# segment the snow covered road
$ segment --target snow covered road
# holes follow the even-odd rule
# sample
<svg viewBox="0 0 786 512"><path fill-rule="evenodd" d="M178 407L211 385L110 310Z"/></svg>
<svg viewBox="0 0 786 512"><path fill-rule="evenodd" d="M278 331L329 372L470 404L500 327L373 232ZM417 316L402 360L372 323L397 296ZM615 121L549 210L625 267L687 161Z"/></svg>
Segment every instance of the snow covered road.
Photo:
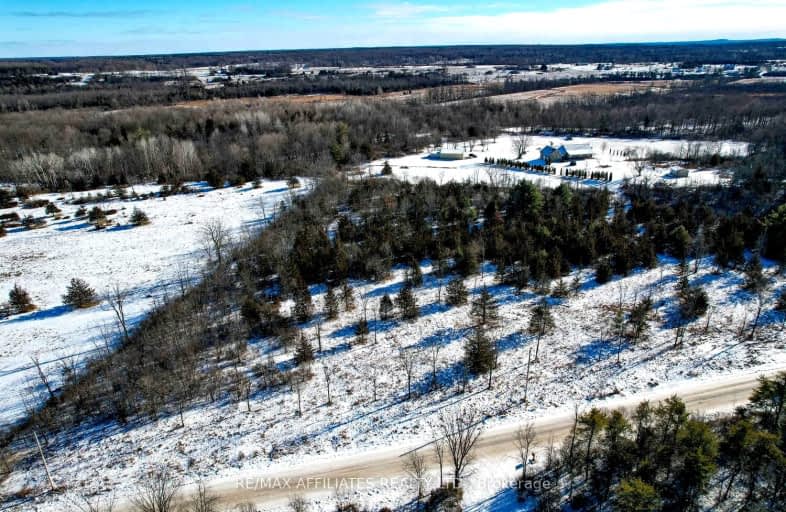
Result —
<svg viewBox="0 0 786 512"><path fill-rule="evenodd" d="M222 504L252 503L265 506L264 510L284 510L290 497L300 495L312 501L318 510L332 505L337 493L351 500L373 503L374 496L387 492L374 487L394 485L407 477L403 467L404 457L410 450L420 449L431 458L431 446L406 445L402 444L339 457L331 456L311 459L294 466L275 467L259 472L240 472L236 476L205 483L210 491L218 496ZM648 393L582 404L582 411L592 405L604 408L630 408L645 400L658 401L676 394L685 401L690 411L706 414L730 411L746 402L751 392L757 384L760 373L746 373L719 379L686 382L660 387ZM475 476L487 480L494 477L501 480L515 477L515 436L520 424L516 422L502 425L484 432L477 445L475 467L478 471ZM569 433L573 419L571 412L539 417L533 423L536 434L536 448L542 448L552 440L557 444ZM482 488L472 488L472 477L465 492L465 504L485 499ZM770 375L785 370L785 366L766 373ZM429 459L429 469L436 469L436 462ZM432 475L432 481L436 483L438 477ZM129 509L125 504L120 510Z"/></svg>

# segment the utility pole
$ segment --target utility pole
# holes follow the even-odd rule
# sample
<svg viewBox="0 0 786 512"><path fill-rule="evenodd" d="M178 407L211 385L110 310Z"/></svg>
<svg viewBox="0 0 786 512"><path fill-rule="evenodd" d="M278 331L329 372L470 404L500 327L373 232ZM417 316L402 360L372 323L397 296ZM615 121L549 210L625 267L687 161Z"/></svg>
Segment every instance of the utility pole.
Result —
<svg viewBox="0 0 786 512"><path fill-rule="evenodd" d="M55 486L52 479L48 465L36 432L33 431L34 438L37 445L38 450L42 460L48 481L51 491L55 492Z"/></svg>

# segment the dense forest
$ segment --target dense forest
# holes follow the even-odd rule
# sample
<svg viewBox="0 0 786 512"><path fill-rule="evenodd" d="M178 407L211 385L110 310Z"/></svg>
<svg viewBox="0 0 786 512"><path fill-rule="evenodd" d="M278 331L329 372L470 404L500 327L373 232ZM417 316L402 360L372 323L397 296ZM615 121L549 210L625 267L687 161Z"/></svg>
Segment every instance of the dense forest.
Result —
<svg viewBox="0 0 786 512"><path fill-rule="evenodd" d="M368 73L357 75L326 73L313 76L295 75L258 81L236 82L224 77L216 78L213 83L219 87L206 87L194 77L156 78L114 75L96 75L89 82L75 86L43 77L0 77L0 112L20 112L61 108L83 108L87 107L113 109L154 105L166 105L195 100L272 97L286 95L341 94L356 96L366 96L398 91L410 91L414 89L449 86L467 83L461 75L449 75L443 72L415 73L402 73L390 72L383 75Z"/></svg>
<svg viewBox="0 0 786 512"><path fill-rule="evenodd" d="M503 63L514 66L527 67L556 62L594 63L601 62L627 63L644 62L680 62L686 64L761 64L767 60L783 59L783 41L719 41L680 43L561 45L508 45L332 49L316 50L262 51L115 57L92 57L19 59L0 61L0 74L62 73L73 72L108 72L134 70L178 69L182 68L261 63L269 67L282 64L306 64L312 66L352 67L357 66L437 65L454 62L460 63L497 65Z"/></svg>
<svg viewBox="0 0 786 512"><path fill-rule="evenodd" d="M206 180L214 185L252 180L258 177L318 176L337 169L345 169L365 161L410 153L443 140L477 140L493 138L504 127L521 127L534 133L540 130L630 137L733 138L751 141L756 149L771 149L765 157L753 156L743 167L758 168L772 179L783 174L782 140L786 129L786 86L743 86L709 82L663 92L607 97L593 97L544 105L533 102L497 103L482 99L441 104L424 101L350 101L333 104L308 105L286 102L248 106L223 103L203 108L134 108L108 113L85 109L3 114L0 126L0 180L46 190L83 190L100 186L156 181L177 187L186 180Z"/></svg>

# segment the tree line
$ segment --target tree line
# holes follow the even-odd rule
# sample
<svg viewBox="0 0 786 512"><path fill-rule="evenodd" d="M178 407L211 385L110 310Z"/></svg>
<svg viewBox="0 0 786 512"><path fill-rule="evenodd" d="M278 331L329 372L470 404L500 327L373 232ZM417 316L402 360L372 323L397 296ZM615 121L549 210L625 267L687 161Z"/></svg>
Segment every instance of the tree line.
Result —
<svg viewBox="0 0 786 512"><path fill-rule="evenodd" d="M758 94L756 89L706 84L667 92L559 102L546 106L533 102L499 104L481 100L454 103L447 107L422 101L355 101L342 104L302 105L287 102L263 105L253 109L224 103L200 109L180 108L165 109L139 108L104 114L89 110L35 112L4 114L0 126L0 179L6 182L36 186L45 190L81 190L115 184L133 184L152 180L176 186L187 180L206 180L215 185L265 178L284 178L296 175L317 176L333 170L345 170L366 161L410 153L446 139L478 143L495 137L501 128L518 126L531 133L539 130L628 137L657 136L696 138L737 137L750 140L759 166L771 179L783 174L783 142L786 131L786 94ZM757 156L767 148L766 157Z"/></svg>
<svg viewBox="0 0 786 512"><path fill-rule="evenodd" d="M786 508L786 373L770 378L761 378L747 405L739 407L734 414L713 421L690 413L684 402L675 396L657 404L643 402L630 412L619 410L606 411L596 408L580 413L576 410L569 436L558 446L550 445L544 451L541 469L532 470L524 459L518 489L520 499L533 499L537 511L560 511L566 502L576 511L607 509L622 512L692 511L710 509L747 510ZM518 447L521 453L532 453L532 428L519 435Z"/></svg>
<svg viewBox="0 0 786 512"><path fill-rule="evenodd" d="M116 109L142 106L167 105L188 101L222 99L271 97L288 95L337 94L356 96L369 96L383 93L433 87L442 87L466 83L466 77L436 71L423 73L347 74L320 74L312 76L294 74L283 77L236 81L222 75L214 77L210 82L219 87L206 87L195 77L180 75L176 77L146 77L119 75L94 75L90 81L71 86L65 79L35 76L0 78L0 112L21 112L61 108L68 109L89 108Z"/></svg>
<svg viewBox="0 0 786 512"><path fill-rule="evenodd" d="M208 67L244 64L282 65L305 64L312 66L350 67L412 65L442 65L453 62L480 65L497 65L501 63L519 67L528 67L557 62L602 63L680 62L689 67L704 64L758 64L782 58L782 41L725 41L678 43L560 45L484 45L298 50L247 51L135 56L112 56L17 59L0 61L0 73L18 74L23 73L113 72L135 70L175 70L191 67Z"/></svg>

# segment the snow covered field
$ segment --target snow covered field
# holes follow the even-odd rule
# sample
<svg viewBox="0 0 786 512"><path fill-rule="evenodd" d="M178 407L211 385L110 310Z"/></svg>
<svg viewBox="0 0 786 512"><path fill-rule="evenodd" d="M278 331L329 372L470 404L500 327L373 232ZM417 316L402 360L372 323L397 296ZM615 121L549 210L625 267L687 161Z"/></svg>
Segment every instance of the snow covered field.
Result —
<svg viewBox="0 0 786 512"><path fill-rule="evenodd" d="M556 176L530 170L510 169L484 164L484 158L515 160L518 155L514 147L514 134L503 134L492 140L446 144L444 149L457 149L477 156L460 160L440 160L434 155L435 147L417 154L388 160L395 176L411 181L428 178L440 183L455 181L487 182L505 180L516 181L524 179L552 188L563 182L576 183L582 186L607 186L614 190L626 179L638 179L635 159L654 153L670 155L674 158L674 163L644 168L640 179L646 179L651 183L660 181L677 186L707 183L716 183L722 180L722 174L716 169L700 169L690 170L688 177L678 178L672 177L673 168L679 168L679 160L692 155L717 153L722 156L746 156L749 144L734 141L711 142L652 139L628 139L593 137L573 137L570 141L558 136L532 135L529 139L526 152L519 161L534 162L540 158L539 149L549 145L559 146L565 144L589 144L593 150L593 158L577 161L575 166L570 166L568 162L552 164L557 169L572 169L613 172L613 179L611 183ZM383 159L367 165L367 171L378 173L384 164Z"/></svg>
<svg viewBox="0 0 786 512"><path fill-rule="evenodd" d="M34 198L51 200L62 210L63 220L56 220L47 215L48 226L38 229L9 228L7 237L0 239L0 301L5 301L13 284L19 284L30 293L38 310L0 320L0 426L7 425L23 417L28 407L37 407L46 396L31 359L37 357L49 379L57 386L62 363L73 361L77 364L105 345L102 330L116 331L112 309L105 302L86 310L75 310L63 305L62 297L71 278L83 278L100 294L105 294L115 284L128 291L127 315L133 324L138 322L156 301L175 290L177 279L187 273L195 280L205 259L201 240L203 226L209 220L218 219L237 236L244 231L254 231L262 226L263 210L269 217L281 201L289 202L290 192L285 181L270 181L255 189L250 184L242 187L213 190L203 184L193 184L194 193L136 200L111 200L97 203L103 210L115 209L119 212L111 217L116 224L98 231L83 218L77 220L73 215L80 206L68 204L73 198L84 194L42 194ZM151 222L148 226L133 227L128 222L134 207L144 210ZM45 217L42 207L34 209L3 209L4 214L16 211L21 216ZM139 195L158 191L158 185L129 187Z"/></svg>
<svg viewBox="0 0 786 512"><path fill-rule="evenodd" d="M370 321L372 331L366 344L355 344L354 328L366 300L369 311L376 310L383 294L395 295L403 283L404 269L397 269L391 279L383 283L354 282L358 308L322 325L323 349L312 366L314 376L303 388L303 416L297 416L297 393L286 387L271 391L258 390L251 399L252 412L246 412L246 404L229 401L195 407L186 414L183 429L177 416L133 428L115 426L73 441L69 446L50 454L50 467L75 493L83 489L115 489L122 496L130 492L140 475L164 463L192 480L237 477L295 464L390 446L408 446L432 439L431 421L442 408L459 406L472 408L489 417L485 424L490 428L572 410L574 403L586 409L591 401L630 396L642 392L743 373L786 368L786 338L783 333L783 315L772 311L774 294L786 284L783 276L775 277L773 265L766 265L772 285L756 340L746 341L739 331L755 314L756 299L741 290L742 276L735 271L716 273L708 260L690 280L704 286L711 300L710 323L706 331L704 317L689 327L683 347L674 348L674 331L668 321L676 308L674 261L663 261L663 267L598 285L590 272L577 273L580 293L564 300L551 299L557 328L541 341L539 363L533 364L527 404L524 400L523 384L528 354L537 342L526 333L531 308L539 298L529 291L516 295L512 289L494 284L494 267L485 264L485 274L465 280L472 296L486 283L500 305L500 323L489 333L497 342L500 353L493 389L488 390L484 376L470 381L463 394L461 364L466 336L470 333L470 305L452 308L437 302L438 282L430 273L430 262L423 261L424 283L416 291L421 317L416 321ZM618 366L616 345L608 340L609 309L622 298L627 303L650 293L656 306L649 339L637 346L623 346ZM266 339L253 341L250 347L258 363L270 357L282 368L291 366L293 356ZM43 470L39 469L11 476L6 488L44 488ZM400 504L403 494L366 491L353 498L377 506ZM399 349L416 355L412 400L407 400L406 374L399 365ZM468 504L491 497L493 490L476 489L468 497ZM327 406L324 367L331 373L333 406ZM438 389L431 389L431 355L436 352ZM62 497L36 508L41 511L62 510ZM325 290L314 286L315 304L320 311ZM331 499L321 501L316 510L332 510ZM315 323L304 326L315 346ZM495 510L480 503L473 510ZM376 380L377 400L372 400Z"/></svg>

